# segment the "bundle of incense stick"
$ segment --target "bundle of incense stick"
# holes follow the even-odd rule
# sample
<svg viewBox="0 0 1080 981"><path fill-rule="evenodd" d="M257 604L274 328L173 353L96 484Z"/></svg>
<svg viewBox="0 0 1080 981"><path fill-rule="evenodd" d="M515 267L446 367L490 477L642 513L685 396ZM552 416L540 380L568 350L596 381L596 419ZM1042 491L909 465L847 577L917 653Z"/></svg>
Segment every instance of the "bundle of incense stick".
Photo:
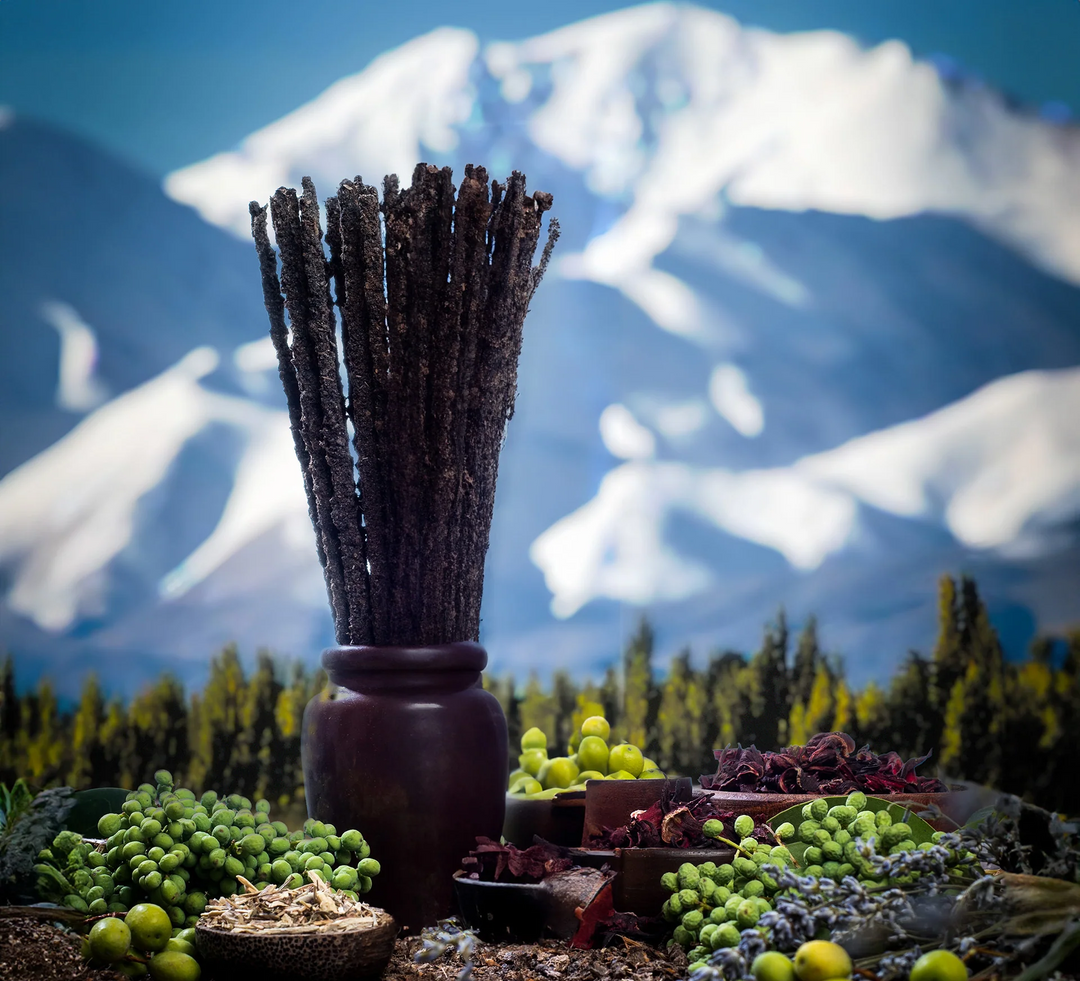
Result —
<svg viewBox="0 0 1080 981"><path fill-rule="evenodd" d="M558 222L552 218L539 265L532 265L550 193L526 194L525 177L516 171L504 185L489 180L484 168L468 166L455 198L450 169L418 164L409 188L401 190L395 175L385 178L381 205L375 187L347 179L325 203L327 229L324 237L315 186L305 177L299 198L293 189L279 188L269 205L282 267L269 240L265 207L251 202L252 230L260 260L264 298L333 616L338 643L409 647L478 639L483 579L501 445L513 409L524 318L558 236Z"/></svg>

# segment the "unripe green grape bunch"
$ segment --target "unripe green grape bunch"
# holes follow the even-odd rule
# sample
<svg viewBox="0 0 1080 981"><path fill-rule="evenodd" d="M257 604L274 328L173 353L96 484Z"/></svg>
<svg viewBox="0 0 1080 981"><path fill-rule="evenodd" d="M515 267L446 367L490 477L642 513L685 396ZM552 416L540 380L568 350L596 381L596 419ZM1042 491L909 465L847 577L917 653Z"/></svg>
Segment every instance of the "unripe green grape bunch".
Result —
<svg viewBox="0 0 1080 981"><path fill-rule="evenodd" d="M733 860L726 865L684 863L676 873L665 873L660 882L671 894L661 912L674 927L673 939L687 951L690 974L706 963L714 950L738 945L742 930L755 927L760 916L772 909L776 898L786 894L777 881L787 867L800 876L841 880L850 874L867 886L891 886L914 881L918 873L901 869L905 853L931 850L942 837L941 831L918 845L912 838L913 830L907 823L894 820L887 810L869 811L866 796L859 791L848 796L842 805L831 805L823 798L804 805L798 828L786 821L773 832L780 843L771 847L750 837L755 821L743 814L733 822L734 839L726 838L722 821L708 821L703 828L705 835L739 845ZM961 867L974 856L950 852L947 867L962 876ZM880 858L901 857L894 876L882 876ZM791 840L797 859L784 843Z"/></svg>
<svg viewBox="0 0 1080 981"><path fill-rule="evenodd" d="M739 815L731 827L738 847L732 862L719 865L711 861L700 864L683 863L676 872L664 873L660 883L671 894L662 907L662 916L674 926L673 940L685 949L691 962L706 961L712 951L737 945L742 930L753 928L762 914L774 908L772 899L779 889L774 872L795 865L793 855L783 843L789 828L776 829L777 844L764 843L752 837L756 822L748 815ZM718 838L724 833L723 823L712 818L706 835Z"/></svg>
<svg viewBox="0 0 1080 981"><path fill-rule="evenodd" d="M299 887L314 874L354 900L370 890L380 868L359 830L348 830L339 835L333 825L309 819L300 831L291 832L282 821L271 822L267 800L253 802L239 794L221 796L211 790L198 797L188 788L174 788L171 773L160 769L155 775L156 785L144 784L129 794L119 813L106 814L98 821L98 833L107 840L101 852L71 832L63 832L39 858L39 892L56 894L58 882L71 885L62 902L71 908L87 914L121 913L144 901L165 908L175 930L194 926L209 900L241 892L240 875L261 890L270 884Z"/></svg>
<svg viewBox="0 0 1080 981"><path fill-rule="evenodd" d="M800 875L841 880L850 874L867 886L894 885L913 881L917 873L909 872L891 876L882 876L880 859L933 848L943 834L937 831L929 841L915 843L913 830L907 822L895 820L888 810L867 810L867 798L862 792L853 792L842 804L830 806L822 797L803 806L802 817L796 832L797 840L805 846L801 859ZM953 854L949 860L958 867L974 856Z"/></svg>

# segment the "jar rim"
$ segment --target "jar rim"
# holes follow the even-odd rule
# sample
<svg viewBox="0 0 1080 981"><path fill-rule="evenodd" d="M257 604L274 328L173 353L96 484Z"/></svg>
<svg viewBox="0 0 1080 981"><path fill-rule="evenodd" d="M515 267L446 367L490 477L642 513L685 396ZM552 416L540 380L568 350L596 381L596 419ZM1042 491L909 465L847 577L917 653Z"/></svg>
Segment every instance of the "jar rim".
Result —
<svg viewBox="0 0 1080 981"><path fill-rule="evenodd" d="M345 674L387 672L403 672L481 671L486 667L488 659L486 651L478 642L462 641L439 645L404 646L343 645L324 649L321 659L322 666L329 674L340 673Z"/></svg>

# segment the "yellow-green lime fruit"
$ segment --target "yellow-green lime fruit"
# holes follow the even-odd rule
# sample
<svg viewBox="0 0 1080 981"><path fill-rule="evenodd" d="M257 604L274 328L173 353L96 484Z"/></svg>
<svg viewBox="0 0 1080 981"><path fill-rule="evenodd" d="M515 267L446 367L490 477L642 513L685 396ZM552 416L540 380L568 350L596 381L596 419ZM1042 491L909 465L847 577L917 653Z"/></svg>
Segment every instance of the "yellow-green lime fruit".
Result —
<svg viewBox="0 0 1080 981"><path fill-rule="evenodd" d="M574 731L572 734L567 747L567 755L575 753L580 743L582 737L580 731Z"/></svg>
<svg viewBox="0 0 1080 981"><path fill-rule="evenodd" d="M198 981L201 975L201 969L195 958L183 952L172 950L166 950L152 957L149 966L149 972L154 981Z"/></svg>
<svg viewBox="0 0 1080 981"><path fill-rule="evenodd" d="M508 780L508 787L512 785L518 780L524 777L532 776L526 771L519 767L510 773Z"/></svg>
<svg viewBox="0 0 1080 981"><path fill-rule="evenodd" d="M586 783L589 780L597 780L604 779L605 774L601 772L592 770L584 770L578 773L578 782L582 784Z"/></svg>
<svg viewBox="0 0 1080 981"><path fill-rule="evenodd" d="M636 779L635 775L625 770L618 770L608 774L604 779L611 780L629 780Z"/></svg>
<svg viewBox="0 0 1080 981"><path fill-rule="evenodd" d="M610 725L604 717L600 716L592 716L584 720L580 729L581 737L596 736L603 740L607 741L610 737Z"/></svg>
<svg viewBox="0 0 1080 981"><path fill-rule="evenodd" d="M534 778L526 776L517 782L514 786L510 788L510 793L515 794L531 794L539 792L543 789L542 784Z"/></svg>
<svg viewBox="0 0 1080 981"><path fill-rule="evenodd" d="M631 774L632 778L637 778L641 773L644 767L644 758L640 748L628 743L622 743L611 748L609 755L607 770L611 773L624 770Z"/></svg>
<svg viewBox="0 0 1080 981"><path fill-rule="evenodd" d="M795 975L794 965L788 957L777 951L767 951L757 956L751 966L751 972L756 981L794 981Z"/></svg>
<svg viewBox="0 0 1080 981"><path fill-rule="evenodd" d="M129 978L138 978L145 977L148 972L147 965L140 961L122 961L115 964L110 965L111 969Z"/></svg>
<svg viewBox="0 0 1080 981"><path fill-rule="evenodd" d="M549 761L543 774L539 779L545 789L558 788L567 788L576 782L579 771L578 767L569 757L558 757Z"/></svg>
<svg viewBox="0 0 1080 981"><path fill-rule="evenodd" d="M666 779L666 774L658 768L647 768L643 770L638 779Z"/></svg>
<svg viewBox="0 0 1080 981"><path fill-rule="evenodd" d="M546 753L547 745L547 738L543 731L537 727L533 727L525 731L522 736L520 745L523 752L533 749L543 749Z"/></svg>
<svg viewBox="0 0 1080 981"><path fill-rule="evenodd" d="M141 903L134 906L125 916L124 921L131 932L132 944L136 949L143 951L160 951L164 949L172 934L172 922L165 910L159 906L147 903Z"/></svg>
<svg viewBox="0 0 1080 981"><path fill-rule="evenodd" d="M527 775L536 776L543 765L547 760L547 754L545 749L539 748L534 748L522 752L519 757L519 767L526 772Z"/></svg>
<svg viewBox="0 0 1080 981"><path fill-rule="evenodd" d="M577 753L579 767L584 770L596 771L602 773L606 772L609 754L609 747L603 739L597 736L584 736L580 744Z"/></svg>
<svg viewBox="0 0 1080 981"><path fill-rule="evenodd" d="M95 923L89 932L88 943L90 954L96 959L108 963L121 959L128 953L132 938L131 931L124 920L114 917L109 917Z"/></svg>
<svg viewBox="0 0 1080 981"><path fill-rule="evenodd" d="M955 954L946 950L933 950L922 955L915 963L910 973L910 981L965 981L968 977L968 970L962 960Z"/></svg>
<svg viewBox="0 0 1080 981"><path fill-rule="evenodd" d="M169 951L175 950L188 955L192 957L196 957L197 953L195 945L189 941L180 939L177 937L173 937L168 942L165 949Z"/></svg>
<svg viewBox="0 0 1080 981"><path fill-rule="evenodd" d="M831 981L835 979L850 978L853 968L851 958L843 947L829 941L819 940L812 940L801 945L796 952L794 960L794 969L799 981Z"/></svg>

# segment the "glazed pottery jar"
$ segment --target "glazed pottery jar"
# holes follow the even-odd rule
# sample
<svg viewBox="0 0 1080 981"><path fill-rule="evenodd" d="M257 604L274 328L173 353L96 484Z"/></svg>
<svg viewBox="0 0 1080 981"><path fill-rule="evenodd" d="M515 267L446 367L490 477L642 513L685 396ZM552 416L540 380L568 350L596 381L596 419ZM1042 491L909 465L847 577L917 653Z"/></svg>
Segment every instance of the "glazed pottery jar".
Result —
<svg viewBox="0 0 1080 981"><path fill-rule="evenodd" d="M309 815L334 824L339 833L354 827L363 834L382 869L365 899L388 910L403 926L415 931L453 913L453 875L480 835L498 839L503 824L508 763L507 723L498 700L482 688L481 673L488 659L480 644L465 642L421 648L354 646L329 648L321 659L329 678L328 686L306 707L302 735L302 758Z"/></svg>

